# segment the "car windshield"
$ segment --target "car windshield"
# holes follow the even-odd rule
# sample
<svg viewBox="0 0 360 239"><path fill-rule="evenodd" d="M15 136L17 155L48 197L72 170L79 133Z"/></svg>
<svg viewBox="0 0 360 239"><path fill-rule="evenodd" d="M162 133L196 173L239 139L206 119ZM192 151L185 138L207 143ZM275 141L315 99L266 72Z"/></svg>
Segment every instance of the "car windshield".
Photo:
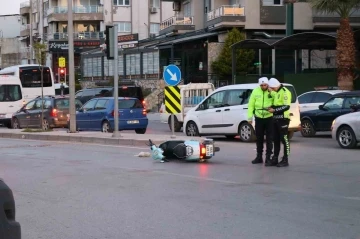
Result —
<svg viewBox="0 0 360 239"><path fill-rule="evenodd" d="M143 108L142 104L141 103L138 99L126 99L124 100L119 100L119 109L126 109L139 108Z"/></svg>
<svg viewBox="0 0 360 239"><path fill-rule="evenodd" d="M17 101L22 99L22 95L20 85L0 85L0 102L10 102Z"/></svg>

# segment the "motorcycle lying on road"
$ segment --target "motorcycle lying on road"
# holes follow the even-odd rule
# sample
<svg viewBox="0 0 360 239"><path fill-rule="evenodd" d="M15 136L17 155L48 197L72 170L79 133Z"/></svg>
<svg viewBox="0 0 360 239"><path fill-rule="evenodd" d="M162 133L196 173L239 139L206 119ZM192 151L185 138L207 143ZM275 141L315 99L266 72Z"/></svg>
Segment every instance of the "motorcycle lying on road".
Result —
<svg viewBox="0 0 360 239"><path fill-rule="evenodd" d="M209 159L215 156L215 152L219 152L220 148L215 146L213 139L205 139L201 142L197 140L171 140L164 142L157 146L149 139L149 144L151 151L151 155L154 160L159 160L162 162L167 162L173 159L196 162L196 161L201 162L205 162Z"/></svg>

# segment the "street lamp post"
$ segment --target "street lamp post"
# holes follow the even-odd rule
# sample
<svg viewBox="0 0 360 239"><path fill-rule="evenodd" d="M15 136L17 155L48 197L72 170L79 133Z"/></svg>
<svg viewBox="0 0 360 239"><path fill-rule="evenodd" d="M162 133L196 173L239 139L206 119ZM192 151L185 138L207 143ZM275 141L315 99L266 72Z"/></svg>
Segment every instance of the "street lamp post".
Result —
<svg viewBox="0 0 360 239"><path fill-rule="evenodd" d="M70 100L69 98L70 107L69 111L70 115L70 127L69 132L72 133L76 133L76 118L75 97L75 82L74 61L74 36L73 31L74 33L73 26L73 0L68 0L68 46L69 66L68 65L69 73L69 88Z"/></svg>

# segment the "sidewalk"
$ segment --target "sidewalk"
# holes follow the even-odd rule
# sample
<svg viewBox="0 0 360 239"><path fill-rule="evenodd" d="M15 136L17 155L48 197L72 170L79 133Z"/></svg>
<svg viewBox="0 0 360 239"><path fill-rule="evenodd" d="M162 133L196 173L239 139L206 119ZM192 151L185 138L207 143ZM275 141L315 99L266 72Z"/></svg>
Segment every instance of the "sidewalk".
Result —
<svg viewBox="0 0 360 239"><path fill-rule="evenodd" d="M60 141L68 142L89 143L108 145L116 145L137 146L141 146L146 147L146 144L150 138L156 145L167 140L185 140L195 139L198 140L202 138L198 137L176 136L176 138L172 139L170 135L166 135L144 134L143 135L137 134L126 133L120 132L122 137L118 138L113 138L112 133L92 132L87 131L75 133L68 133L65 131L36 132L23 132L22 133L23 129L14 129L0 128L0 138L25 139L37 140Z"/></svg>

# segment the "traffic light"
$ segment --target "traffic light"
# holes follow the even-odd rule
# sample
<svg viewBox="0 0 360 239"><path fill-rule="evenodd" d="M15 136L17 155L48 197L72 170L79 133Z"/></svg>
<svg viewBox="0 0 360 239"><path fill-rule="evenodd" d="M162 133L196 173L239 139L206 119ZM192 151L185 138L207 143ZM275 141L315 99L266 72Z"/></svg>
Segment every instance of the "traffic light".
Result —
<svg viewBox="0 0 360 239"><path fill-rule="evenodd" d="M114 30L113 26L106 25L105 36L105 44L106 46L105 53L108 60L113 60L114 58Z"/></svg>
<svg viewBox="0 0 360 239"><path fill-rule="evenodd" d="M59 82L62 83L66 83L66 68L59 68L59 73L58 71L59 78Z"/></svg>

